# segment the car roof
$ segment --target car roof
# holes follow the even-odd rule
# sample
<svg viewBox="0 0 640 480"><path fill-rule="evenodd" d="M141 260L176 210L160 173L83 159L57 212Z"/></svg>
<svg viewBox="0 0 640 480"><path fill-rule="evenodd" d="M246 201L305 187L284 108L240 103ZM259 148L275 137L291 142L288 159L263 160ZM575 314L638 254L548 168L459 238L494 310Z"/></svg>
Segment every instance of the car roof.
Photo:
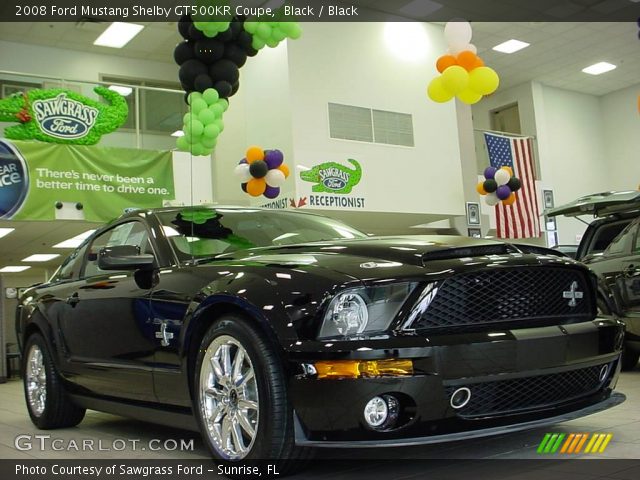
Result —
<svg viewBox="0 0 640 480"><path fill-rule="evenodd" d="M560 215L571 217L583 215L592 215L595 217L603 217L618 213L630 212L636 210L640 211L640 191L610 191L584 196L564 205L547 209L542 213L549 217L554 217Z"/></svg>

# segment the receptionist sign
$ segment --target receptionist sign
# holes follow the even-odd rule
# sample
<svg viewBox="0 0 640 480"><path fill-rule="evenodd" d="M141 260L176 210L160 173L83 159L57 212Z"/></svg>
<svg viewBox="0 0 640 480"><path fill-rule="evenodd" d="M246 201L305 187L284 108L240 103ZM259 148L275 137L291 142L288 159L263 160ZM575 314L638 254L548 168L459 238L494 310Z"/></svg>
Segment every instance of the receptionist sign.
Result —
<svg viewBox="0 0 640 480"><path fill-rule="evenodd" d="M172 157L169 151L148 151L117 148L74 146L0 140L0 219L29 220L53 220L57 218L80 219L96 222L105 222L119 215L127 208L150 208L162 206L163 202L174 198Z"/></svg>

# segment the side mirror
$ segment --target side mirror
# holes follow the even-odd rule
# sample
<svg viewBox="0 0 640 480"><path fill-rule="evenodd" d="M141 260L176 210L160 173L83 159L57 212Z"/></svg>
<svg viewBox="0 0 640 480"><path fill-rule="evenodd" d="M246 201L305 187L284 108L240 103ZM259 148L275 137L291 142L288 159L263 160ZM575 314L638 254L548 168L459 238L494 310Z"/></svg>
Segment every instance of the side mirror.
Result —
<svg viewBox="0 0 640 480"><path fill-rule="evenodd" d="M115 270L119 271L126 270L135 270L148 269L154 266L155 258L153 254L141 254L139 246L129 245L119 245L117 246L105 247L100 250L98 256L98 267L102 270Z"/></svg>

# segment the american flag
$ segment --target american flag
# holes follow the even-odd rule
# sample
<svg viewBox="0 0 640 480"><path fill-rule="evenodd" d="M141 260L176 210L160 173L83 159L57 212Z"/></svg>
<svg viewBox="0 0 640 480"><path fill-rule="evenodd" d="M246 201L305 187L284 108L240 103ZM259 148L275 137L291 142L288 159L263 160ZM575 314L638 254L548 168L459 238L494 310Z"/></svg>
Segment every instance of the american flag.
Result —
<svg viewBox="0 0 640 480"><path fill-rule="evenodd" d="M539 210L535 181L535 174L533 157L532 138L528 137L515 137L484 133L491 166L498 168L505 166L511 167L515 176L521 181L522 187L516 194L516 200L511 206L504 206L501 201L496 207L497 234L498 238L536 238L540 236Z"/></svg>

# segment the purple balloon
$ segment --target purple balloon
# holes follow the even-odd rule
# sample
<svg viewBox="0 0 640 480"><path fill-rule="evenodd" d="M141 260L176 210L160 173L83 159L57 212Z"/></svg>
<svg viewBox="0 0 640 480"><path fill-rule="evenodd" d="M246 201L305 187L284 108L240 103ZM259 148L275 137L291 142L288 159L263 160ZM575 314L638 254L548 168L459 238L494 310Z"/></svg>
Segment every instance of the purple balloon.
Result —
<svg viewBox="0 0 640 480"><path fill-rule="evenodd" d="M283 163L284 157L282 152L276 149L274 150L269 150L265 151L264 159L270 169L274 169L278 167Z"/></svg>
<svg viewBox="0 0 640 480"><path fill-rule="evenodd" d="M490 166L485 169L484 172L485 179L494 179L495 174L498 169Z"/></svg>
<svg viewBox="0 0 640 480"><path fill-rule="evenodd" d="M512 193L510 188L506 185L502 185L497 188L496 192L496 196L501 200L506 200L511 194Z"/></svg>
<svg viewBox="0 0 640 480"><path fill-rule="evenodd" d="M249 162L245 159L247 158L243 158L239 163L240 164L246 164Z"/></svg>
<svg viewBox="0 0 640 480"><path fill-rule="evenodd" d="M280 188L278 187L272 187L268 185L267 184L264 194L265 197L271 199L275 199L280 193Z"/></svg>

